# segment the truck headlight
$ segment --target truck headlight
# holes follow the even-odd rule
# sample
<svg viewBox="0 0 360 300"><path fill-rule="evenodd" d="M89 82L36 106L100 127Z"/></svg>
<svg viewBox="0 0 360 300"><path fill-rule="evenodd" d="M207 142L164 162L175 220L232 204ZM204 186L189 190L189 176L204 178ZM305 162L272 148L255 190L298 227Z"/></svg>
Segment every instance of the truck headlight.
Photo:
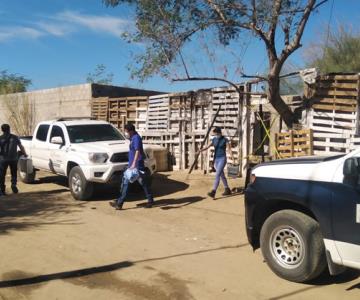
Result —
<svg viewBox="0 0 360 300"><path fill-rule="evenodd" d="M89 160L94 163L105 163L108 159L109 157L107 153L89 153Z"/></svg>

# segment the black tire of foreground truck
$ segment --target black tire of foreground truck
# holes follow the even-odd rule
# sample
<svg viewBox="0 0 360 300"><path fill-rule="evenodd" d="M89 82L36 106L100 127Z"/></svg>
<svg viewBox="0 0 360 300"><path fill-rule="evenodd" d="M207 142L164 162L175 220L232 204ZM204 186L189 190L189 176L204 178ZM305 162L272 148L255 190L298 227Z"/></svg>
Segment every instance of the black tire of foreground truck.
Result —
<svg viewBox="0 0 360 300"><path fill-rule="evenodd" d="M263 224L260 235L260 244L262 253L268 265L276 275L290 281L302 283L310 281L320 275L327 267L325 249L323 239L318 222L309 216L294 210L281 210L270 215Z"/></svg>
<svg viewBox="0 0 360 300"><path fill-rule="evenodd" d="M94 189L94 185L92 182L88 182L85 177L80 167L76 166L71 169L68 179L69 184L69 188L74 199L79 200L89 200L93 195Z"/></svg>
<svg viewBox="0 0 360 300"><path fill-rule="evenodd" d="M36 175L36 171L34 168L32 173L22 172L20 168L19 163L18 164L18 174L21 181L22 182L27 184L31 184L35 182Z"/></svg>

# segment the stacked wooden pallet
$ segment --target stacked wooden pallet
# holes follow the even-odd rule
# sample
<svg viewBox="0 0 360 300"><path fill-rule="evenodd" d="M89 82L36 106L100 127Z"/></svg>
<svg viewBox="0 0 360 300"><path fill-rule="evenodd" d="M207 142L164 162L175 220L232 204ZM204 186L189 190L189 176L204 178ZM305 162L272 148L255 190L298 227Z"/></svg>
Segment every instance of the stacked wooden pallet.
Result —
<svg viewBox="0 0 360 300"><path fill-rule="evenodd" d="M359 74L332 74L328 75L319 76L314 92L314 96L311 102L310 117L310 127L316 132L323 132L354 135L357 133L359 125L359 105L360 85Z"/></svg>
<svg viewBox="0 0 360 300"><path fill-rule="evenodd" d="M135 126L136 128L139 132L143 132L146 130L147 112L147 107L137 107L136 110Z"/></svg>
<svg viewBox="0 0 360 300"><path fill-rule="evenodd" d="M291 130L287 132L277 133L275 137L276 140L277 158L284 158L304 156L308 156L313 155L313 133L311 129L306 130Z"/></svg>
<svg viewBox="0 0 360 300"><path fill-rule="evenodd" d="M244 95L240 95L233 87L226 87L224 88L216 88L212 89L212 98L211 115L214 115L220 104L221 108L219 114L215 121L214 125L223 129L223 134L229 138L232 147L232 155L234 158L233 162L231 158L227 159L229 163L236 164L241 164L242 152L241 154L242 144L242 119L244 99ZM214 150L210 148L208 155L209 156L207 169L210 170L213 160ZM240 90L244 91L245 86L240 86Z"/></svg>
<svg viewBox="0 0 360 300"><path fill-rule="evenodd" d="M157 130L168 130L169 108L169 97L168 93L163 95L158 95L149 97L147 115L146 130L152 131Z"/></svg>
<svg viewBox="0 0 360 300"><path fill-rule="evenodd" d="M99 120L102 120L107 121L108 119L108 98L94 98L91 102L91 116Z"/></svg>
<svg viewBox="0 0 360 300"><path fill-rule="evenodd" d="M329 155L343 153L347 153L352 146L356 136L359 132L359 111L360 89L360 79L359 74L330 74L328 75L319 76L313 92L314 95L311 101L311 106L309 116L309 127L314 130L314 153L318 155Z"/></svg>
<svg viewBox="0 0 360 300"><path fill-rule="evenodd" d="M199 148L201 141L205 134L204 130L208 124L209 110L209 102L191 92L187 93L176 93L150 97L147 113L146 129L142 134L145 143L160 145L167 148L172 157L172 161L175 169L184 169L189 168L191 163L194 159L195 153ZM205 162L202 167L200 160L198 168L205 168Z"/></svg>
<svg viewBox="0 0 360 300"><path fill-rule="evenodd" d="M334 133L325 133L321 132L319 133L314 133L314 139L313 144L314 154L323 156L332 155L343 154L348 153L360 147L360 137L355 137L348 134L342 135Z"/></svg>
<svg viewBox="0 0 360 300"><path fill-rule="evenodd" d="M231 141L233 155L236 161L228 161L231 163L240 163L242 155L241 152L241 126L242 106L243 100L235 89L227 87L225 88L217 88L209 90L203 90L196 92L169 94L149 97L149 101L147 113L146 131L142 132L145 143L150 143L165 146L173 157L173 161L176 169L186 169L190 167L205 135L212 118L221 104L221 109L214 125L223 128L223 134L227 136ZM213 148L207 154L201 156L196 167L199 169L210 171L213 158Z"/></svg>
<svg viewBox="0 0 360 300"><path fill-rule="evenodd" d="M109 122L118 128L123 130L125 125L128 123L136 124L137 114L137 109L142 107L146 109L148 101L148 97L144 96L139 96L137 97L110 98L109 97L108 104Z"/></svg>

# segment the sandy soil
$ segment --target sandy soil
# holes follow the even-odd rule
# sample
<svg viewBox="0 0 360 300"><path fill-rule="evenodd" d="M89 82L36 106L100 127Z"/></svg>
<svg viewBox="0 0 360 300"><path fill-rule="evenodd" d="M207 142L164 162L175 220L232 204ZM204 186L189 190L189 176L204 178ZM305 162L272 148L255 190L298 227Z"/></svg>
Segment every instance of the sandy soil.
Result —
<svg viewBox="0 0 360 300"><path fill-rule="evenodd" d="M259 251L253 252L247 241L245 233L243 196L236 195L214 201L205 196L214 178L195 173L188 178L184 172L159 173L153 183L157 204L153 209L143 209L144 200L141 193L132 195L130 202L126 203L124 211L115 211L107 203L116 195L99 191L93 201L79 203L71 198L63 179L42 174L35 185L20 185L21 194L0 198L0 299L173 299L360 299L360 273L352 270L338 277L324 276L312 285L290 283L275 276L264 263ZM242 181L231 181L232 186L241 186Z"/></svg>

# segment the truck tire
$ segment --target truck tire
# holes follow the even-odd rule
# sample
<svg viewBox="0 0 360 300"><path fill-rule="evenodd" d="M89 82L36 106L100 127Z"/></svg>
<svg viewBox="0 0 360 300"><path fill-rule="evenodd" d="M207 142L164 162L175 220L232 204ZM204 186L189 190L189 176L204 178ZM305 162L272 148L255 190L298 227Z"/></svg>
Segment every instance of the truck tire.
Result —
<svg viewBox="0 0 360 300"><path fill-rule="evenodd" d="M32 173L23 172L21 171L19 165L18 167L18 171L19 177L21 181L22 182L27 184L31 184L35 182L36 175L36 171L34 168Z"/></svg>
<svg viewBox="0 0 360 300"><path fill-rule="evenodd" d="M79 166L75 166L70 170L69 175L68 182L69 180L69 188L74 199L79 200L87 200L91 198L93 194L94 188L94 187L93 183L87 181L80 167Z"/></svg>
<svg viewBox="0 0 360 300"><path fill-rule="evenodd" d="M266 262L273 272L280 277L290 281L302 283L307 282L319 276L325 269L327 265L323 239L318 222L312 218L304 214L294 210L281 210L271 215L266 220L261 229L260 238L260 242L261 250Z"/></svg>

